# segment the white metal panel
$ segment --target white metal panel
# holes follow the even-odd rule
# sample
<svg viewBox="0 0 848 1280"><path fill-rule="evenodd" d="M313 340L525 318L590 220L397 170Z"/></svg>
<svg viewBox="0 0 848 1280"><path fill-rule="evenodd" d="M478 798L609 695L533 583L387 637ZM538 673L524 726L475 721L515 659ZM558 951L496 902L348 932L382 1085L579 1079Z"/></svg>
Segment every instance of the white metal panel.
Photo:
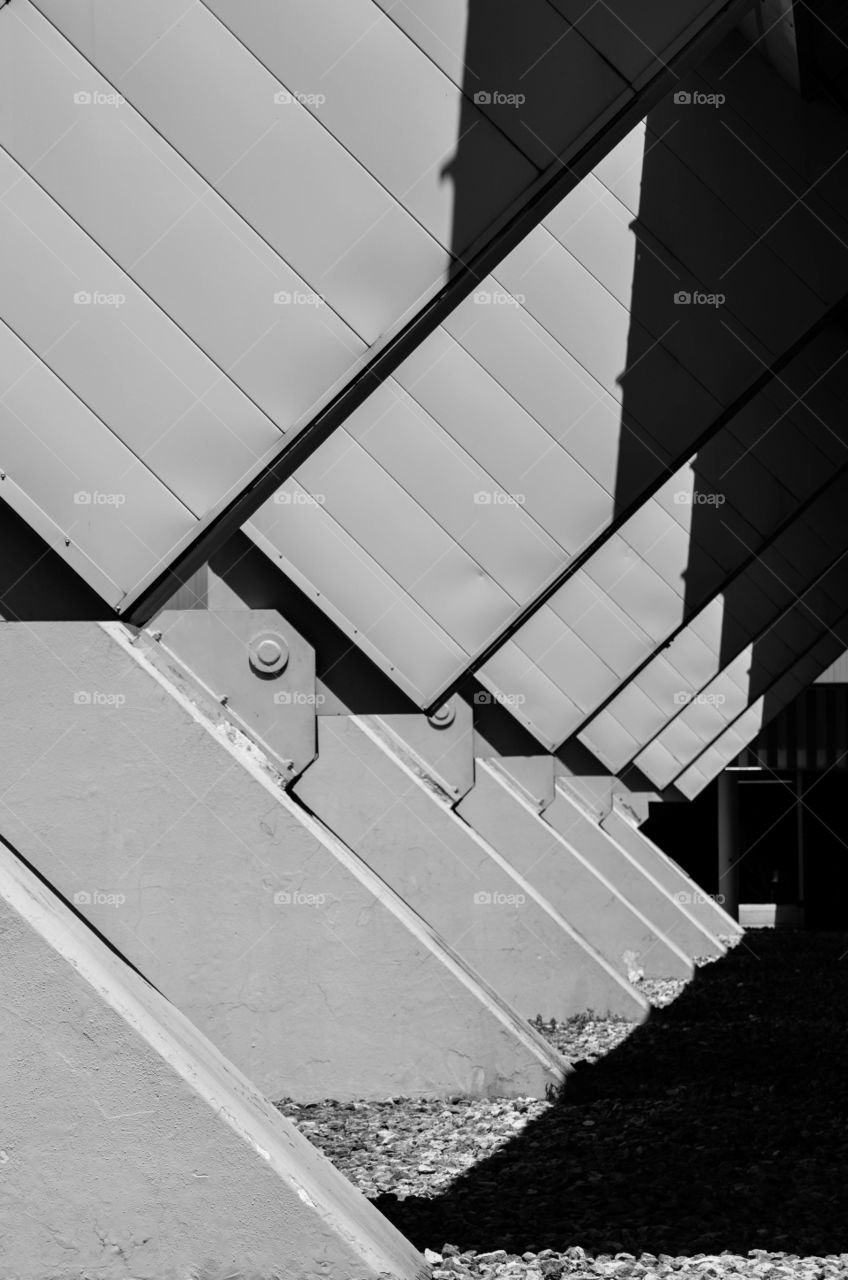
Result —
<svg viewBox="0 0 848 1280"><path fill-rule="evenodd" d="M502 208L530 185L537 169L462 95L457 87L369 0L275 0L208 0L207 5L292 92L326 99L307 104L341 143L445 246L454 247L454 184L445 173L464 130L469 157L464 167L475 182L460 179L466 244L484 231L494 219L490 185L479 181L479 175L497 173Z"/></svg>
<svg viewBox="0 0 848 1280"><path fill-rule="evenodd" d="M632 668L629 652L622 646L621 635L630 631L640 648L650 647L649 639L632 619L582 571L578 570L548 599L547 604L618 676L627 675Z"/></svg>
<svg viewBox="0 0 848 1280"><path fill-rule="evenodd" d="M719 403L684 370L652 336L642 329L637 319L542 226L527 236L492 273L579 362L620 402L641 426L660 459L675 455L686 445L680 434L683 421L692 437L718 414Z"/></svg>
<svg viewBox="0 0 848 1280"><path fill-rule="evenodd" d="M623 688L609 706L595 716L578 736L579 740L599 757L607 767L616 772L639 752L641 744L663 728L664 719L658 707L632 682Z"/></svg>
<svg viewBox="0 0 848 1280"><path fill-rule="evenodd" d="M327 306L275 304L275 296L301 297L309 287L261 241L128 104L73 103L74 92L107 94L113 90L31 7L31 32L23 22L10 24L0 52L19 103L1 117L0 140L20 162L29 166L37 180L190 336L279 426L286 428L326 396L360 360L366 346ZM30 116L45 153L36 163L29 134ZM51 85L53 78L63 84L59 95ZM25 100L32 110L20 111L19 102Z"/></svg>
<svg viewBox="0 0 848 1280"><path fill-rule="evenodd" d="M538 167L547 168L556 155L578 140L590 124L629 96L628 85L574 28L569 26L545 0L525 0L519 11L509 0L488 0L484 9L450 0L405 0L401 5L388 0L374 0L446 74L476 102L483 93L494 99L481 105L483 111ZM525 102L498 101L497 95L523 95Z"/></svg>
<svg viewBox="0 0 848 1280"><path fill-rule="evenodd" d="M5 282L2 303L5 320L44 361L197 516L204 515L245 479L280 441L280 431L213 365L114 263L4 153L0 152L0 184L10 188L0 207L0 268Z"/></svg>
<svg viewBox="0 0 848 1280"><path fill-rule="evenodd" d="M594 718L589 726L578 735L579 740L612 772L616 771L631 757L638 751L638 744L616 718L607 711Z"/></svg>
<svg viewBox="0 0 848 1280"><path fill-rule="evenodd" d="M206 203L196 206L150 249L134 271L139 281L280 427L289 428L312 415L320 402L326 402L358 366L365 351L364 343L326 306L300 305L287 301L307 288L273 252L244 227L228 208L213 211Z"/></svg>
<svg viewBox="0 0 848 1280"><path fill-rule="evenodd" d="M550 750L554 750L583 718L582 712L567 696L512 640L507 640L477 672L478 679L497 701L508 708L512 715L523 724Z"/></svg>
<svg viewBox="0 0 848 1280"><path fill-rule="evenodd" d="M0 469L46 517L45 523L32 521L45 537L51 522L84 556L70 559L77 571L113 606L158 567L164 567L178 542L196 524L193 516L81 401L23 345L7 326L0 322ZM84 558L93 562L91 572Z"/></svg>
<svg viewBox="0 0 848 1280"><path fill-rule="evenodd" d="M489 374L441 328L428 338L399 368L394 377L423 408L492 476L507 494L520 495L523 508L570 555L580 550L602 530L613 514L613 500Z"/></svg>
<svg viewBox="0 0 848 1280"><path fill-rule="evenodd" d="M72 9L58 0L34 0L37 5L203 175L367 342L373 342L443 273L449 259L444 249L416 223L306 109L201 5L195 4L151 44L144 6L122 4L123 39L104 42L99 32L114 25L114 0L90 0L90 22L82 27Z"/></svg>
<svg viewBox="0 0 848 1280"><path fill-rule="evenodd" d="M365 404L350 416L345 428L518 603L531 599L562 564L563 551L523 510L518 496L507 493L445 433L441 427L392 380L377 388Z"/></svg>
<svg viewBox="0 0 848 1280"><path fill-rule="evenodd" d="M507 303L483 305L471 297L461 304L444 323L444 327L558 441L610 495L618 493L618 467L621 406L525 308ZM634 490L647 484L656 461L647 454L640 473L633 477ZM479 292L490 297L512 297L490 276L482 284Z"/></svg>
<svg viewBox="0 0 848 1280"><path fill-rule="evenodd" d="M683 599L659 575L654 573L617 533L609 539L586 561L585 570L597 585L607 592L654 641L660 641L683 620Z"/></svg>
<svg viewBox="0 0 848 1280"><path fill-rule="evenodd" d="M615 398L621 398L617 380L627 364L630 317L626 308L615 298L541 226L532 231L498 266L493 273L498 282L522 302L525 307L580 364Z"/></svg>
<svg viewBox="0 0 848 1280"><path fill-rule="evenodd" d="M365 556L355 541L294 482L290 481L252 517L244 529L306 594L318 602L331 619L420 705L431 700L466 667L467 655L370 557ZM403 667L394 664L402 654Z"/></svg>
<svg viewBox="0 0 848 1280"><path fill-rule="evenodd" d="M547 605L542 605L521 627L513 637L515 644L584 712L591 709L614 689L618 678Z"/></svg>
<svg viewBox="0 0 848 1280"><path fill-rule="evenodd" d="M475 652L508 624L516 605L444 531L344 429L338 429L293 477L362 548L364 555L377 563L467 652ZM305 512L300 518L303 529L307 527Z"/></svg>

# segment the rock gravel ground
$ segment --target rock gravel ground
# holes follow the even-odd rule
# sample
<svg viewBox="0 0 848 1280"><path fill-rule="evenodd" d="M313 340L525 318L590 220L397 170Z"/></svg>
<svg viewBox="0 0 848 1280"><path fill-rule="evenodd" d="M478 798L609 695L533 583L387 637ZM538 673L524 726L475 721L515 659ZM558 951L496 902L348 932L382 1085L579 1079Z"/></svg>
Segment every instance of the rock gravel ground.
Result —
<svg viewBox="0 0 848 1280"><path fill-rule="evenodd" d="M641 981L653 1011L644 1026L586 1016L539 1029L577 1068L557 1099L431 1100L389 1099L379 1103L277 1104L428 1256L435 1280L564 1280L603 1276L628 1279L755 1277L759 1280L848 1280L848 935L757 930L722 960L700 967L692 983Z"/></svg>

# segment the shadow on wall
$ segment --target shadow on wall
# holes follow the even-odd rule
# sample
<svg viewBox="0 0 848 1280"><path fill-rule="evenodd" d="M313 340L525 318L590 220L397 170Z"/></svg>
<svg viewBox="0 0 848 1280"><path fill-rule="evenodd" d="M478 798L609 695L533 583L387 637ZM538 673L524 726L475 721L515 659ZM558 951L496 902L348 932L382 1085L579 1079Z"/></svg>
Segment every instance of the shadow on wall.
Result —
<svg viewBox="0 0 848 1280"><path fill-rule="evenodd" d="M579 1067L557 1103L492 1156L482 1161L434 1199L379 1196L375 1203L420 1248L451 1242L462 1249L563 1250L574 1245L595 1253L745 1253L753 1249L824 1255L848 1251L848 1073L848 935L750 931L733 953L701 970L673 1005L658 1010L617 1049L596 1064Z"/></svg>
<svg viewBox="0 0 848 1280"><path fill-rule="evenodd" d="M597 69L600 60L550 0L468 0L465 50L461 74L464 94L455 155L442 169L442 178L453 183L454 201L451 251L460 260L532 178L552 166L567 143L578 136L594 117L593 101L598 101ZM493 151L480 121L485 117L514 148L515 173L506 173L502 162L493 164ZM608 81L623 89L625 84L604 67Z"/></svg>

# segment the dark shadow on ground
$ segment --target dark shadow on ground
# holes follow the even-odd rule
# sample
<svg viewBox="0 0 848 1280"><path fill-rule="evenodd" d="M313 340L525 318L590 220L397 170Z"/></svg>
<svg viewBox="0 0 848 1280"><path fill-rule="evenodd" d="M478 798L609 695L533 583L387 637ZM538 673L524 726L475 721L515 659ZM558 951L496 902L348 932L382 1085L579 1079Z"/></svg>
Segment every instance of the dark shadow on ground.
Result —
<svg viewBox="0 0 848 1280"><path fill-rule="evenodd" d="M848 934L751 931L731 955L703 969L673 1005L658 1010L617 1049L594 1065L579 1067L555 1105L497 1153L479 1163L435 1199L379 1196L375 1204L421 1248L447 1241L466 1249L502 1248L514 1252L579 1245L591 1252L712 1253L757 1249L817 1256L848 1251Z"/></svg>

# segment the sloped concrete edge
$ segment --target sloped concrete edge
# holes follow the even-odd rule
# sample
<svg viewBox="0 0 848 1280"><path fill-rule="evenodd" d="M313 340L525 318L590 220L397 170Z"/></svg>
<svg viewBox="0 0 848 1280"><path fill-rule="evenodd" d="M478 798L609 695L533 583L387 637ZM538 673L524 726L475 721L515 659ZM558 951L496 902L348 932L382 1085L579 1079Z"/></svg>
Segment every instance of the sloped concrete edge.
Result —
<svg viewBox="0 0 848 1280"><path fill-rule="evenodd" d="M4 943L0 985L5 1016L0 1058L4 1100L4 1196L0 1197L0 1272L11 1280L50 1276L52 1280L97 1272L112 1280L155 1275L163 1280L237 1273L253 1280L378 1280L423 1280L430 1272L417 1252L321 1154L296 1131L178 1010L111 951L4 845L0 845L0 934Z"/></svg>

